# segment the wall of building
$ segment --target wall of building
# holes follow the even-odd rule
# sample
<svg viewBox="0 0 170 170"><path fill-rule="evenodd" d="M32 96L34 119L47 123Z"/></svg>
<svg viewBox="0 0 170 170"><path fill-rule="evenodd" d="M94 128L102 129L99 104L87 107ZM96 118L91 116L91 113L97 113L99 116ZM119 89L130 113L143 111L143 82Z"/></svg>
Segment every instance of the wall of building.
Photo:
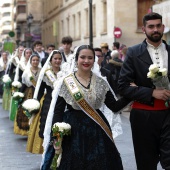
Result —
<svg viewBox="0 0 170 170"><path fill-rule="evenodd" d="M56 2L52 0L50 5L48 0L43 0L43 11L42 34L42 39L44 44L53 43L57 41L57 45L60 46L62 37L68 35L72 36L74 40L73 46L84 44L89 44L89 20L88 16L89 12L89 1L85 0L71 0L63 1L65 0L60 0ZM93 33L94 37L93 38L93 47L99 47L102 42L107 42L112 49L112 44L115 40L114 37L113 32L115 26L122 28L122 34L121 38L116 40L120 42L129 46L139 43L144 40L145 36L142 32L137 29L137 0L129 0L128 4L123 0L93 0L93 29L94 27ZM57 29L56 34L54 29ZM107 4L105 8L105 3Z"/></svg>
<svg viewBox="0 0 170 170"><path fill-rule="evenodd" d="M170 43L170 1L165 1L159 4L154 5L153 7L153 11L158 13L162 15L162 21L165 26L166 31L164 35L164 39L166 40L169 45Z"/></svg>

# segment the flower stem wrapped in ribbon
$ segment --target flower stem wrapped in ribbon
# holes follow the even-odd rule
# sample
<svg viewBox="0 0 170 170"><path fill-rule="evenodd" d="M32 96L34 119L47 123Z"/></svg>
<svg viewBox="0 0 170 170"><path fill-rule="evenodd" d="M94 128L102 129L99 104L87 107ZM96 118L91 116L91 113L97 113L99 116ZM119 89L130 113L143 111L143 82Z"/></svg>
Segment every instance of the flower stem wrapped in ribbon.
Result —
<svg viewBox="0 0 170 170"><path fill-rule="evenodd" d="M59 167L61 159L62 151L62 147L61 147L63 139L64 136L66 135L70 135L71 133L71 127L68 123L60 122L62 123L58 122L54 124L52 128L53 136L54 142L53 140L53 145L55 150L55 154L53 159L52 161L51 168L52 170L56 170L57 167Z"/></svg>
<svg viewBox="0 0 170 170"><path fill-rule="evenodd" d="M34 99L28 99L22 103L22 107L24 111L24 114L30 119L32 115L32 114L36 113L34 114L38 113L38 112L40 108L40 104L38 100Z"/></svg>
<svg viewBox="0 0 170 170"><path fill-rule="evenodd" d="M151 66L150 64L148 75L147 73L147 77L152 79L154 86L155 84L156 89L165 89L170 90L170 84L167 74L167 69L165 68L160 69L158 66L159 65L153 64ZM169 107L170 101L170 99L169 99L165 102L165 106L168 107Z"/></svg>

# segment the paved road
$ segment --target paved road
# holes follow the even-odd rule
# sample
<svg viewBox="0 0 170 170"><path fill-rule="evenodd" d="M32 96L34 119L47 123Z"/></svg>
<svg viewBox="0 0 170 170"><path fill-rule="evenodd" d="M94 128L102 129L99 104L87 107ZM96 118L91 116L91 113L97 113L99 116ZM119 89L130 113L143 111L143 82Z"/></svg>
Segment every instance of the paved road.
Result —
<svg viewBox="0 0 170 170"><path fill-rule="evenodd" d="M0 105L0 170L39 170L39 168L41 160L41 155L32 154L25 151L26 147L27 137L24 137L19 135L15 135L13 132L13 122L9 120L8 116L8 112L3 110L1 104ZM124 167L124 170L136 170L136 167L134 154L132 141L131 134L130 126L128 118L129 116L129 112L124 112L121 116L122 120L123 134L117 137L115 140L116 145L121 155ZM159 165L158 170L162 170Z"/></svg>
<svg viewBox="0 0 170 170"><path fill-rule="evenodd" d="M0 106L0 170L37 170L41 169L39 167L41 159L41 155L37 155L26 152L26 145L27 137L16 135L13 132L13 122L9 120L8 112L3 110L2 107L1 103Z"/></svg>

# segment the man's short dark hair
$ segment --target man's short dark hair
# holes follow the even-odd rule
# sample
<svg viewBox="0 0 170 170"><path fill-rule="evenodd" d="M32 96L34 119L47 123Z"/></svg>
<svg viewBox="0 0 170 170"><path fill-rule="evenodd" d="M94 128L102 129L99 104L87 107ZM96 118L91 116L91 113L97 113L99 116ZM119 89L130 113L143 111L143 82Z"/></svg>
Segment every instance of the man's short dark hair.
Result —
<svg viewBox="0 0 170 170"><path fill-rule="evenodd" d="M34 41L33 46L34 47L38 44L42 45L42 42L40 41Z"/></svg>
<svg viewBox="0 0 170 170"><path fill-rule="evenodd" d="M96 47L95 49L94 47L94 51L98 51L102 53L102 52L101 48Z"/></svg>
<svg viewBox="0 0 170 170"><path fill-rule="evenodd" d="M47 49L51 47L55 49L55 45L53 44L49 44L45 47L47 47Z"/></svg>
<svg viewBox="0 0 170 170"><path fill-rule="evenodd" d="M72 44L73 40L71 36L66 36L62 38L62 44Z"/></svg>
<svg viewBox="0 0 170 170"><path fill-rule="evenodd" d="M120 43L118 42L113 42L113 46L117 48L118 50L120 46Z"/></svg>
<svg viewBox="0 0 170 170"><path fill-rule="evenodd" d="M146 14L143 18L143 25L146 26L146 22L150 20L153 20L160 19L162 23L162 16L160 14L153 12Z"/></svg>

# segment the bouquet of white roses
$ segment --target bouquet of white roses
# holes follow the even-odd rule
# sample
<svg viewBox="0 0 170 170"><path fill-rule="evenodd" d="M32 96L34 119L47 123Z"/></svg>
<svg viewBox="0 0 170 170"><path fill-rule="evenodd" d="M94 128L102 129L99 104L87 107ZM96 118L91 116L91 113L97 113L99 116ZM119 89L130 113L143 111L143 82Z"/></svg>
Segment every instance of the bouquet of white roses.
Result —
<svg viewBox="0 0 170 170"><path fill-rule="evenodd" d="M13 97L13 99L18 100L18 101L23 99L24 95L23 93L19 92L14 92Z"/></svg>
<svg viewBox="0 0 170 170"><path fill-rule="evenodd" d="M170 84L167 74L167 69L165 68L160 69L158 66L159 65L153 64L151 66L150 64L148 75L147 73L147 77L152 79L154 86L155 84L156 89L166 89L170 90ZM167 106L169 106L169 100L164 104Z"/></svg>
<svg viewBox="0 0 170 170"><path fill-rule="evenodd" d="M18 81L13 81L12 84L12 86L19 89L20 87L21 89L22 84Z"/></svg>
<svg viewBox="0 0 170 170"><path fill-rule="evenodd" d="M24 111L24 114L29 118L31 118L32 114L37 113L38 113L38 112L40 108L40 104L38 100L34 99L28 99L22 103L22 107Z"/></svg>
<svg viewBox="0 0 170 170"><path fill-rule="evenodd" d="M57 167L59 167L61 159L62 151L62 146L61 148L63 137L66 135L70 135L71 133L71 128L70 124L63 122L59 123L61 122L58 122L54 124L52 128L53 136L54 141L53 144L55 150L55 154L52 162L51 167L52 170L56 170Z"/></svg>
<svg viewBox="0 0 170 170"><path fill-rule="evenodd" d="M12 84L12 93L16 92L20 89L18 88L21 88L22 84L18 81L13 81Z"/></svg>
<svg viewBox="0 0 170 170"><path fill-rule="evenodd" d="M11 79L8 74L7 74L3 76L2 81L4 85L4 87L9 88L11 88Z"/></svg>

